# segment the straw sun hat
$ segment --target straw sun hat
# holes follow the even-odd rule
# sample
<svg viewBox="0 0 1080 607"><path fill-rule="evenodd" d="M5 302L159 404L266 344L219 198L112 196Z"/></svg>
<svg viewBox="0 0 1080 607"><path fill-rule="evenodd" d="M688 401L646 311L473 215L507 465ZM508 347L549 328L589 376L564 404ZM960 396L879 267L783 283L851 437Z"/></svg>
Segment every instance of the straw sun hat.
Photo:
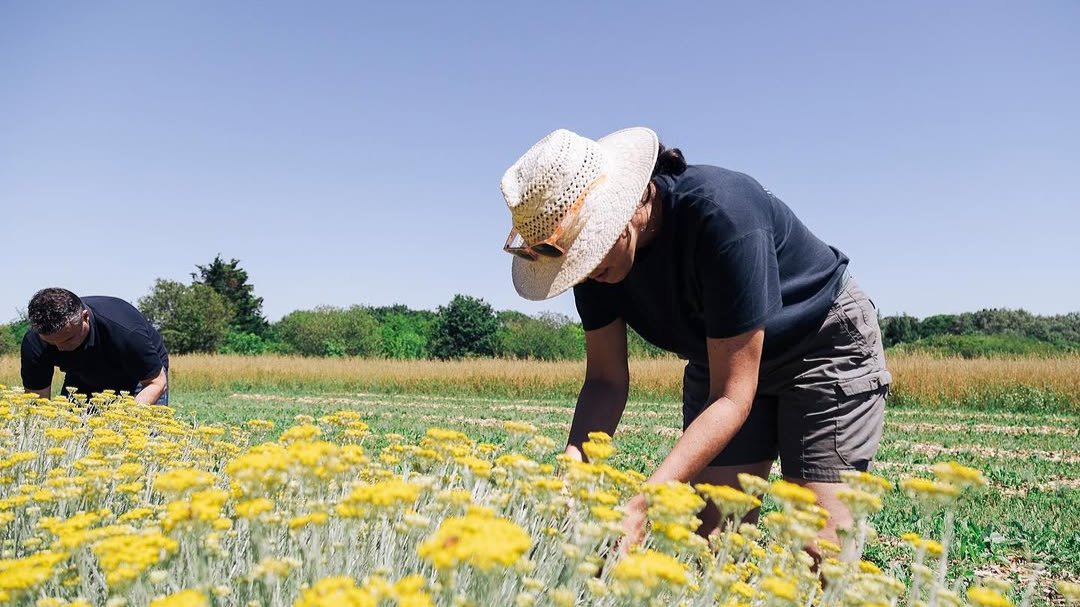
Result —
<svg viewBox="0 0 1080 607"><path fill-rule="evenodd" d="M513 229L506 248L524 248L553 240L558 256L527 254L513 259L512 272L514 286L521 296L530 300L542 300L556 296L585 279L603 260L623 232L636 210L651 176L658 153L657 133L642 126L618 131L595 141L563 129L554 131L535 144L504 173L500 188L512 215ZM513 240L523 247L511 247Z"/></svg>

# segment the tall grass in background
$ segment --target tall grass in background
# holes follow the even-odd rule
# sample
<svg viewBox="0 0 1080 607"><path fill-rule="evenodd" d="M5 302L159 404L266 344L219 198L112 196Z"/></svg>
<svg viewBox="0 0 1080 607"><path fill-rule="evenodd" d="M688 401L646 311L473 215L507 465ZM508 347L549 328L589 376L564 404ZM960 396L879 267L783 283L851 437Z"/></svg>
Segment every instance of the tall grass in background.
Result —
<svg viewBox="0 0 1080 607"><path fill-rule="evenodd" d="M354 391L507 397L572 399L576 396L584 371L584 361L549 362L491 359L448 361L339 358L309 358L274 356L187 355L174 357L170 374L174 391ZM891 353L887 362L895 377L892 406L935 404L993 409L1034 409L1080 412L1080 355L1049 358L1014 358L968 359L939 357L923 353ZM633 400L679 400L683 361L671 358L630 361ZM0 383L19 384L18 358L0 358Z"/></svg>

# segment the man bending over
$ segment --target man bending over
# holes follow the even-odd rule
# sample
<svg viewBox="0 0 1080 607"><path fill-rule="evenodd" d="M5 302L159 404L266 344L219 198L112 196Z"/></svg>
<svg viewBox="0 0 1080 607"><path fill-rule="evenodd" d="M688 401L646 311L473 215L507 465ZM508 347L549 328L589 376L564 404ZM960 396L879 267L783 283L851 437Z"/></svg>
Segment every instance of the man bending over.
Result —
<svg viewBox="0 0 1080 607"><path fill-rule="evenodd" d="M102 296L79 297L66 289L49 288L36 292L28 306L30 329L23 339L21 351L21 374L24 388L45 398L51 398L51 385L55 366L65 373L63 389L73 388L86 395L107 390L132 392L137 401L146 404L166 404L168 400L168 354L160 334L134 306L118 298Z"/></svg>

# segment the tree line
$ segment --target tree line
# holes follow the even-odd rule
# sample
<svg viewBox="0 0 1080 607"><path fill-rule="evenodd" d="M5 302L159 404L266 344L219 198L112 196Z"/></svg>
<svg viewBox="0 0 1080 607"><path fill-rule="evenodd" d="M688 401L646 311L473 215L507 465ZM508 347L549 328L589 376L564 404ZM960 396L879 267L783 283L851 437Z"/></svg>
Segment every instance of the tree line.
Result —
<svg viewBox="0 0 1080 607"><path fill-rule="evenodd" d="M436 311L411 309L403 305L381 306L321 307L291 312L275 323L268 322L262 312L262 302L237 258L226 261L219 255L207 265L197 265L188 283L158 278L147 295L137 300L137 306L162 335L171 353L215 353L254 355L272 353L319 357L349 356L403 359L452 359L472 357L496 357L548 360L568 360L584 358L584 335L580 324L567 316L548 312L533 316L515 311L496 311L482 299L460 294ZM880 318L885 347L924 350L970 357L1080 352L1080 313L1041 317L1022 310L990 309L972 313L930 316L922 320L905 314ZM0 355L17 353L28 324L23 319L0 327ZM631 331L627 346L632 357L655 357L667 355Z"/></svg>

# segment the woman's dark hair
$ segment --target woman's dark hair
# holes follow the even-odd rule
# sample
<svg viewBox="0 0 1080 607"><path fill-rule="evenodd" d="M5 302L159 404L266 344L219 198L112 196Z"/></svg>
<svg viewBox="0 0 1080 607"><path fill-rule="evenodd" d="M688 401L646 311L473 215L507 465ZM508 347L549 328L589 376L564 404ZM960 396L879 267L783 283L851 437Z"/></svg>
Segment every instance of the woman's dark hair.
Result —
<svg viewBox="0 0 1080 607"><path fill-rule="evenodd" d="M32 328L39 334L50 335L58 332L66 327L81 314L84 309L84 305L81 299L72 292L61 288L47 288L39 291L33 296L28 305L28 319Z"/></svg>
<svg viewBox="0 0 1080 607"><path fill-rule="evenodd" d="M661 175L680 175L687 169L687 163L680 149L676 148L667 149L662 143L659 146L659 153L652 174L652 178Z"/></svg>

